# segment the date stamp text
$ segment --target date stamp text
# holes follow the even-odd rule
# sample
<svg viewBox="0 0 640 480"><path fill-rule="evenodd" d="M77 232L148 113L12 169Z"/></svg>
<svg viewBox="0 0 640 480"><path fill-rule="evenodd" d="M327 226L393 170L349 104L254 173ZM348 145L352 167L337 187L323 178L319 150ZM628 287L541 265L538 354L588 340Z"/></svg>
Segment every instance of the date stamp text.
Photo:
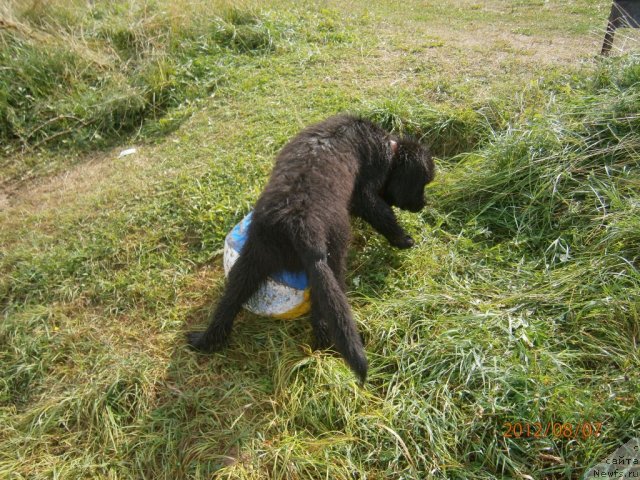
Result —
<svg viewBox="0 0 640 480"><path fill-rule="evenodd" d="M506 438L537 438L554 437L560 439L577 439L584 440L591 437L599 437L602 431L603 422L559 422L549 421L547 422L505 422L503 425L502 436Z"/></svg>

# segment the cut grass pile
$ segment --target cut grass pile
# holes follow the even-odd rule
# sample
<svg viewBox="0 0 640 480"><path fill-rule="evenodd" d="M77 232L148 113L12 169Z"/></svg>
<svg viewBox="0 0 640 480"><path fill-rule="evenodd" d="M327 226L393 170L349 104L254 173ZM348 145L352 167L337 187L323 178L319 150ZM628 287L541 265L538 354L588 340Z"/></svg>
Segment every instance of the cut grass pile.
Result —
<svg viewBox="0 0 640 480"><path fill-rule="evenodd" d="M258 54L216 44L215 61L234 68L182 130L139 150L153 160L139 183L69 199L69 204L2 213L0 269L0 478L193 478L266 479L576 478L638 433L640 414L640 274L637 267L640 257L640 57L629 55L573 71L557 70L513 94L503 84L499 98L471 102L467 93L446 104L426 101L419 72L414 84L399 87L373 83L357 90L353 86L384 61L359 59L376 40L381 22L365 15L341 20L336 10L256 14L262 25L298 25L295 35L287 26L270 33L276 49ZM440 158L438 180L427 189L428 208L419 215L399 213L418 245L407 251L393 250L364 223L354 220L354 246L349 265L349 297L365 341L372 369L367 385L360 389L341 360L323 352L309 352L310 328L305 321L284 322L241 313L229 348L208 358L186 350L184 332L203 325L224 284L218 253L227 231L251 208L268 174L274 153L304 124L343 109L354 110L397 130L428 138ZM111 167L136 178L127 158L114 160ZM516 8L533 12L540 2L517 2ZM481 7L473 3L463 14L475 19ZM500 18L499 4L489 2L491 18ZM160 21L163 3L151 3ZM507 424L523 426L520 436ZM109 14L99 22L117 22Z"/></svg>
<svg viewBox="0 0 640 480"><path fill-rule="evenodd" d="M201 2L182 2L178 5L153 2L71 2L16 2L5 8L6 17L0 26L0 61L4 67L0 70L0 136L6 154L21 148L68 146L98 146L120 140L146 125L147 133L165 132L178 125L181 117L179 109L161 122L145 123L149 119L157 120L176 107L187 109L191 100L211 94L229 74L228 52L259 54L274 50L278 28L259 16L230 6L222 1L206 6Z"/></svg>
<svg viewBox="0 0 640 480"><path fill-rule="evenodd" d="M9 181L37 176L46 171L47 163L70 164L61 153L44 161L42 154L36 162L20 159L18 152L58 151L68 154L98 148L104 148L126 140L152 140L175 130L197 108L199 100L213 95L222 84L238 82L238 73L242 66L253 63L252 57L287 51L299 35L311 42L326 43L345 41L349 34L335 29L336 11L324 10L317 15L262 15L248 5L224 1L206 2L184 0L180 2L153 1L135 2L93 2L77 1L25 2L11 1L0 8L0 138L3 171L0 180Z"/></svg>

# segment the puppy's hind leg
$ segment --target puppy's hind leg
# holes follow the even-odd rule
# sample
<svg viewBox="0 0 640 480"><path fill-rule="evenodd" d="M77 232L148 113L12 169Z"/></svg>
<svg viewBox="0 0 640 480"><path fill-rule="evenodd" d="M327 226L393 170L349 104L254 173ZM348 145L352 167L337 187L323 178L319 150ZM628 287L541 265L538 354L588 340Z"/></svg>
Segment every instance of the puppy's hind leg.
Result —
<svg viewBox="0 0 640 480"><path fill-rule="evenodd" d="M328 247L327 262L336 280L341 291L346 292L345 274L346 272L346 250L349 237L344 233L349 231L346 229L341 232L332 234ZM320 308L313 308L311 312L311 323L313 328L315 340L314 345L314 349L327 349L333 347L333 339L329 325ZM319 293L315 289L311 289L311 298L312 304L318 304L321 300Z"/></svg>
<svg viewBox="0 0 640 480"><path fill-rule="evenodd" d="M234 320L244 303L256 292L260 285L273 271L273 266L268 256L256 249L251 242L247 241L238 259L229 272L227 283L223 294L216 308L211 316L207 329L203 332L192 332L187 335L189 346L201 352L210 353L220 349L225 345L231 332Z"/></svg>
<svg viewBox="0 0 640 480"><path fill-rule="evenodd" d="M368 364L362 342L351 313L346 296L328 263L326 254L311 250L302 249L299 254L309 277L311 291L312 309L312 322L327 322L314 325L314 333L318 334L318 328L323 334L327 328L335 348L362 382L366 379ZM318 342L324 340L317 338Z"/></svg>
<svg viewBox="0 0 640 480"><path fill-rule="evenodd" d="M321 350L330 349L333 345L333 338L330 332L330 329L327 322L319 308L312 307L310 316L310 320L313 330L314 339L312 347L315 350ZM314 289L311 289L310 296L312 305L318 305L319 299Z"/></svg>

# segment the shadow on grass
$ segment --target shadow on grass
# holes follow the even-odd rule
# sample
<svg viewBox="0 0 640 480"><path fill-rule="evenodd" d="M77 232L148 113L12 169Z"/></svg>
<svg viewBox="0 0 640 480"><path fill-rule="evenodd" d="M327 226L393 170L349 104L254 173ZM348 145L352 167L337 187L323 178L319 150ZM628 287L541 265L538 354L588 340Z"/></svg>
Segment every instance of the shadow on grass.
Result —
<svg viewBox="0 0 640 480"><path fill-rule="evenodd" d="M279 424L277 433L272 430L283 409L288 409L284 393L300 375L314 377L318 374L308 369L324 369L318 358L334 355L329 352L311 352L312 331L306 315L295 320L283 320L257 316L243 310L236 318L230 342L224 350L208 356L191 351L186 345L186 331L205 329L210 314L222 292L222 288L217 288L184 313L185 326L175 339L165 377L160 385L155 406L145 417L138 436L131 444L129 454L136 470L144 472L144 478L208 478L224 467L234 465L239 469L264 463L243 452L256 452L249 444L285 434ZM349 270L358 264L358 272L349 274L362 278L359 290L371 293L383 289L390 265L397 265L397 252L382 241L371 242L350 261ZM339 369L344 372L348 368L339 360Z"/></svg>
<svg viewBox="0 0 640 480"><path fill-rule="evenodd" d="M145 473L145 478L206 478L221 468L242 461L242 446L265 430L273 409L271 398L275 391L273 383L273 370L279 356L276 352L288 350L300 354L290 334L299 339L303 330L300 326L282 328L281 322L242 313L237 317L230 343L224 350L211 355L198 354L187 347L185 335L186 331L203 327L207 323L210 301L187 312L187 326L175 339L175 343L154 409L147 414L137 440L130 453L136 468Z"/></svg>

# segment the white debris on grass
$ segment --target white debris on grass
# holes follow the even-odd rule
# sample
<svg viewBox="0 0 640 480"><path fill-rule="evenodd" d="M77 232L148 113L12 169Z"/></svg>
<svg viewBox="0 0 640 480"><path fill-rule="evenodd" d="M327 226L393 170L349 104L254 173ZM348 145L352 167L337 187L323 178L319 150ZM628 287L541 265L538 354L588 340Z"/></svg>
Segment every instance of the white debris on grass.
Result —
<svg viewBox="0 0 640 480"><path fill-rule="evenodd" d="M129 148L120 152L120 153L118 156L118 158L120 158L133 154L137 152L137 149L135 148Z"/></svg>

